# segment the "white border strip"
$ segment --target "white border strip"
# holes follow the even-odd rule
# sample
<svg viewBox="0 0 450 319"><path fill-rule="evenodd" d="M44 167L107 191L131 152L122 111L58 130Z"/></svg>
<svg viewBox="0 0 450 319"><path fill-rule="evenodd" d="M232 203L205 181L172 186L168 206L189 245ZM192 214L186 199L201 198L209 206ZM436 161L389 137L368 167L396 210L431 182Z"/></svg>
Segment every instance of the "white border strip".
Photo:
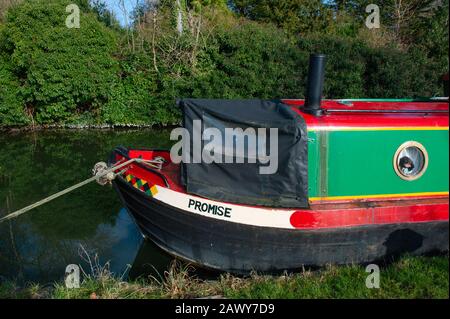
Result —
<svg viewBox="0 0 450 319"><path fill-rule="evenodd" d="M154 198L170 206L172 206L184 211L210 218L231 222L256 226L295 229L290 222L290 217L297 210L287 209L275 209L254 207L238 205L209 200L203 198L182 193L155 185L157 193L153 195Z"/></svg>

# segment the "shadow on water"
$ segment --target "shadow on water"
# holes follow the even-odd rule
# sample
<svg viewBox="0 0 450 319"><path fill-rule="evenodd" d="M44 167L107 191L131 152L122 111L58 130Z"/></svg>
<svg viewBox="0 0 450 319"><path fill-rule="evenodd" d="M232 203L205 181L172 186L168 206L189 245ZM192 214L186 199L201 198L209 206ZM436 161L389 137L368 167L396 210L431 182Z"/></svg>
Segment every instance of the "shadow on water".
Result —
<svg viewBox="0 0 450 319"><path fill-rule="evenodd" d="M128 273L128 278L132 280L143 278L153 277L159 280L163 279L165 276L165 272L169 270L174 260L172 256L165 252L151 241L149 240L143 240L142 244ZM188 270L189 275L199 278L209 280L217 279L223 272L199 267L190 267L193 265L178 259L178 265Z"/></svg>
<svg viewBox="0 0 450 319"><path fill-rule="evenodd" d="M101 263L110 262L110 270L116 274L124 274L131 264L138 268L135 258L140 250L145 251L150 244L144 242L138 230L111 187L103 187L92 183L15 219L11 221L0 224L0 279L12 279L22 282L31 281L46 283L62 279L68 264L84 264L80 254L80 244L89 252L98 254ZM118 145L125 145L138 148L169 148L171 143L168 130L146 130L68 131L51 131L11 133L0 133L0 216L24 207L89 177L93 166L97 162L106 160L111 150ZM171 258L154 248L149 247L145 263L154 263L157 269Z"/></svg>
<svg viewBox="0 0 450 319"><path fill-rule="evenodd" d="M128 277L130 280L152 276L158 279L164 276L164 272L169 268L173 260L171 256L165 253L158 247L149 240L143 240L128 274Z"/></svg>

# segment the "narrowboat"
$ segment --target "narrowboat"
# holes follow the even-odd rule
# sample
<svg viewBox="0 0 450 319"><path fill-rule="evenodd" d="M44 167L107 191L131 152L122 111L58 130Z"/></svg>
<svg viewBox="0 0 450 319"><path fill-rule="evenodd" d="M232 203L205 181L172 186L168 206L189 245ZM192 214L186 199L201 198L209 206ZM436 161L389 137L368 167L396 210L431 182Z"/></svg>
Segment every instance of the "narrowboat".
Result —
<svg viewBox="0 0 450 319"><path fill-rule="evenodd" d="M311 55L305 99L263 100L228 100L182 99L177 102L183 113L183 127L170 136L177 142L171 150L114 148L108 163L112 166L134 159L142 159L118 170L113 184L125 206L144 236L169 253L186 261L209 268L237 273L299 269L303 266L334 264L366 263L405 253L416 254L448 250L448 196L449 174L448 98L388 100L370 99L322 100L325 55Z"/></svg>

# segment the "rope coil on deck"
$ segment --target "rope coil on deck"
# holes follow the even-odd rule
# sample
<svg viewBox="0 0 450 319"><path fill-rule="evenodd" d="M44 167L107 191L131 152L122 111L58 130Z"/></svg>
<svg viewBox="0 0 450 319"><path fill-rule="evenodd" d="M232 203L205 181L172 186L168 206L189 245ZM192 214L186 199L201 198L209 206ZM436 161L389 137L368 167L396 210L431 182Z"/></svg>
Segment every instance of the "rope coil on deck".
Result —
<svg viewBox="0 0 450 319"><path fill-rule="evenodd" d="M17 217L33 209L51 201L70 192L94 181L103 186L112 182L118 174L119 176L127 170L125 169L117 173L114 172L119 169L125 167L135 162L138 163L143 163L157 169L161 169L164 159L159 157L152 160L145 160L141 158L134 158L121 163L120 162L110 167L104 162L97 162L92 170L93 177L91 177L83 181L54 194L35 203L0 218L0 223Z"/></svg>

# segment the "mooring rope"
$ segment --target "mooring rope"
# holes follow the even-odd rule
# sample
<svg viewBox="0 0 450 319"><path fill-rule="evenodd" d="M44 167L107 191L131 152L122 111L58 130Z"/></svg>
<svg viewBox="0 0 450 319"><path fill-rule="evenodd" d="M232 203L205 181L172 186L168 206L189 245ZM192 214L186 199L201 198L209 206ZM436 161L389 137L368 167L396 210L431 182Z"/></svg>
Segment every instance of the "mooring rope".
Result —
<svg viewBox="0 0 450 319"><path fill-rule="evenodd" d="M116 165L109 168L105 167L107 163L100 162L95 165L93 171L94 176L72 186L50 196L28 206L0 218L0 223L17 217L33 209L51 201L57 198L83 186L91 182L96 181L102 185L106 184L104 177L108 181L112 181L115 177L123 172L123 171L116 174L113 172L134 162L143 163L147 164L160 169L162 164L160 159L154 161L150 160L146 160L139 158L134 158L124 162Z"/></svg>

